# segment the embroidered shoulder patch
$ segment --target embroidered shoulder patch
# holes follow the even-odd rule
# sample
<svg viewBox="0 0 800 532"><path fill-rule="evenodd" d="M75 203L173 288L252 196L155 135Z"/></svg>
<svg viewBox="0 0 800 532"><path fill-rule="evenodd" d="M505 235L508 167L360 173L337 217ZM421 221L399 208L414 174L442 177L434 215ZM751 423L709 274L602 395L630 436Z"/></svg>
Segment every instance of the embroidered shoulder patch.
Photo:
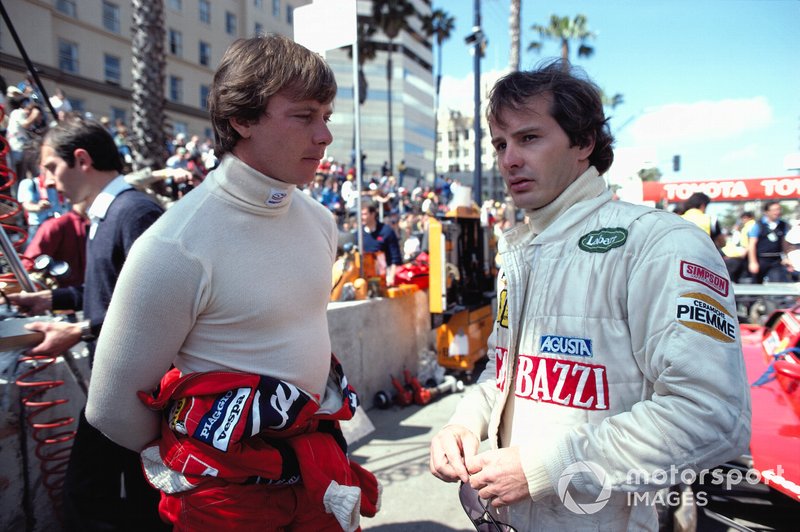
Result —
<svg viewBox="0 0 800 532"><path fill-rule="evenodd" d="M589 232L581 237L579 241L579 248L584 251L592 253L604 253L614 248L622 246L626 242L628 233L626 229L622 228L603 228L598 230Z"/></svg>
<svg viewBox="0 0 800 532"><path fill-rule="evenodd" d="M679 323L718 341L725 343L735 342L738 325L735 317L717 300L705 294L697 292L692 292L681 295L678 299L676 317Z"/></svg>
<svg viewBox="0 0 800 532"><path fill-rule="evenodd" d="M683 279L704 285L726 298L729 291L729 283L728 279L704 267L681 259L680 264L680 275Z"/></svg>

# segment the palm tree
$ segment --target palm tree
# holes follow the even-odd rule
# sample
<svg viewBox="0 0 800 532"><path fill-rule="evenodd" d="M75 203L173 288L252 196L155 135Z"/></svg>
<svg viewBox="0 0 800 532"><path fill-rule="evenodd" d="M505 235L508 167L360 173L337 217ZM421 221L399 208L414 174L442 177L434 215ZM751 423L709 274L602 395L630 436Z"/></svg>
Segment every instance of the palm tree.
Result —
<svg viewBox="0 0 800 532"><path fill-rule="evenodd" d="M570 41L578 40L580 44L577 53L578 57L590 57L594 52L594 48L586 44L586 40L595 37L595 33L587 29L587 19L585 15L579 14L571 20L567 16L561 17L552 14L548 27L536 24L530 28L539 34L542 39L551 39L560 41L561 49L561 56L565 70L569 68ZM541 41L530 42L529 50L541 51L543 45Z"/></svg>
<svg viewBox="0 0 800 532"><path fill-rule="evenodd" d="M376 31L375 27L370 24L369 19L358 21L357 29L358 63L359 104L363 105L367 98L368 83L362 68L367 61L375 60L377 53L377 49L375 43L372 38ZM353 50L351 45L348 49L348 56L351 60L353 56Z"/></svg>
<svg viewBox="0 0 800 532"><path fill-rule="evenodd" d="M438 138L438 122L439 100L440 89L442 74L442 45L445 40L449 39L451 33L454 28L455 19L446 12L440 9L436 9L429 15L422 18L423 30L428 37L435 36L435 40L437 47L437 71L435 87L434 114L434 139L433 162L433 168L434 178L436 175L437 148Z"/></svg>
<svg viewBox="0 0 800 532"><path fill-rule="evenodd" d="M387 89L388 111L388 133L389 155L389 173L393 175L393 146L392 123L392 54L394 46L394 40L403 29L408 29L408 19L418 13L409 0L373 0L373 7L372 18L376 26L381 29L389 40L387 66Z"/></svg>
<svg viewBox="0 0 800 532"><path fill-rule="evenodd" d="M510 37L511 41L510 45L509 68L513 71L518 71L520 64L520 34L521 12L521 0L511 0L509 10L509 23Z"/></svg>
<svg viewBox="0 0 800 532"><path fill-rule="evenodd" d="M166 141L164 131L164 72L165 68L164 51L164 19L163 0L132 0L132 59L133 63L132 72L132 142L133 164L135 171L146 167L159 168L163 166Z"/></svg>

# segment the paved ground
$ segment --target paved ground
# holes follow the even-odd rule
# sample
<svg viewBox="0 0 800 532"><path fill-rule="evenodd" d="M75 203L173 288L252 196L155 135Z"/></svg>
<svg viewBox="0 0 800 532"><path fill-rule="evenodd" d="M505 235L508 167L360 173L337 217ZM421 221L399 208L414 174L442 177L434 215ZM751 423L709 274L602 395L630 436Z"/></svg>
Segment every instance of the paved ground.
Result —
<svg viewBox="0 0 800 532"><path fill-rule="evenodd" d="M457 393L444 396L425 406L392 407L387 410L372 409L367 414L375 429L373 433L350 445L351 457L374 473L383 485L382 509L375 518L362 518L362 527L365 531L382 532L400 532L415 531L424 532L475 531L458 501L457 484L441 482L430 474L428 467L428 453L430 438L447 422L461 395Z"/></svg>

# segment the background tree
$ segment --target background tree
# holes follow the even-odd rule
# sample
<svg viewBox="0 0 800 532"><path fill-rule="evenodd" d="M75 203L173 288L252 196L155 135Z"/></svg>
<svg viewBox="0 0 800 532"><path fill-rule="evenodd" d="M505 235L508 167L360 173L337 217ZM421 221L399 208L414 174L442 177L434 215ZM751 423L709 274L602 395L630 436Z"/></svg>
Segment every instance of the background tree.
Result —
<svg viewBox="0 0 800 532"><path fill-rule="evenodd" d="M131 124L132 136L131 143L134 171L147 167L161 168L165 161L166 139L164 131L164 72L165 68L164 43L165 38L163 0L132 0L132 120Z"/></svg>
<svg viewBox="0 0 800 532"><path fill-rule="evenodd" d="M394 170L392 121L392 57L394 42L401 30L409 28L408 19L418 14L415 8L408 0L373 0L373 7L372 18L376 27L382 30L388 39L387 80L388 124L389 164L389 173L393 174Z"/></svg>
<svg viewBox="0 0 800 532"><path fill-rule="evenodd" d="M594 52L594 48L586 44L587 40L596 36L594 32L587 29L587 19L585 15L579 14L572 19L551 14L550 23L546 26L535 24L530 28L539 34L541 40L530 42L528 49L540 52L543 45L543 40L548 39L559 41L561 49L561 57L564 63L564 70L569 69L570 47L570 41L578 41L579 45L577 53L578 57L590 57Z"/></svg>
<svg viewBox="0 0 800 532"><path fill-rule="evenodd" d="M437 47L437 54L434 109L434 139L433 162L433 172L435 177L436 173L438 134L438 123L439 101L440 90L442 74L442 43L449 38L454 27L455 19L446 12L440 9L435 9L431 14L422 18L423 30L428 37L435 36L434 41Z"/></svg>
<svg viewBox="0 0 800 532"><path fill-rule="evenodd" d="M510 0L509 15L510 46L509 67L512 71L518 71L520 66L520 49L521 45L520 36L521 12L521 0Z"/></svg>
<svg viewBox="0 0 800 532"><path fill-rule="evenodd" d="M363 105L367 98L368 88L368 82L363 70L363 67L367 62L375 59L377 54L377 49L373 37L377 30L371 23L370 19L358 21L357 29L358 63L359 104ZM348 57L352 59L353 54L351 45L348 49Z"/></svg>

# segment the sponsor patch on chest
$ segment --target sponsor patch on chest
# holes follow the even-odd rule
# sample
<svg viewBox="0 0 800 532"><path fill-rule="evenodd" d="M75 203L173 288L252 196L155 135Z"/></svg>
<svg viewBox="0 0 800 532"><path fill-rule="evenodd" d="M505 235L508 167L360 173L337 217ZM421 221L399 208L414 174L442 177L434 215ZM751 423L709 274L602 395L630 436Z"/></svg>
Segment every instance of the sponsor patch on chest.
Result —
<svg viewBox="0 0 800 532"><path fill-rule="evenodd" d="M569 360L560 360L528 355L519 355L515 383L515 395L520 398L588 410L609 410L609 394L606 367L602 365L587 364Z"/></svg>
<svg viewBox="0 0 800 532"><path fill-rule="evenodd" d="M539 353L574 356L587 357L593 357L591 340L583 338L553 335L541 335L539 343Z"/></svg>
<svg viewBox="0 0 800 532"><path fill-rule="evenodd" d="M680 296L677 301L676 317L679 323L718 341L726 343L730 343L736 341L736 331L738 324L735 318L723 305L713 298L705 294L697 292L690 292Z"/></svg>
<svg viewBox="0 0 800 532"><path fill-rule="evenodd" d="M683 279L701 284L709 288L724 297L727 297L729 292L729 283L728 279L704 267L687 261L681 260L680 265L680 275Z"/></svg>
<svg viewBox="0 0 800 532"><path fill-rule="evenodd" d="M622 246L626 242L628 234L627 230L623 228L603 228L598 230L592 231L582 236L579 241L579 248L585 252L596 253L605 253L614 248Z"/></svg>

